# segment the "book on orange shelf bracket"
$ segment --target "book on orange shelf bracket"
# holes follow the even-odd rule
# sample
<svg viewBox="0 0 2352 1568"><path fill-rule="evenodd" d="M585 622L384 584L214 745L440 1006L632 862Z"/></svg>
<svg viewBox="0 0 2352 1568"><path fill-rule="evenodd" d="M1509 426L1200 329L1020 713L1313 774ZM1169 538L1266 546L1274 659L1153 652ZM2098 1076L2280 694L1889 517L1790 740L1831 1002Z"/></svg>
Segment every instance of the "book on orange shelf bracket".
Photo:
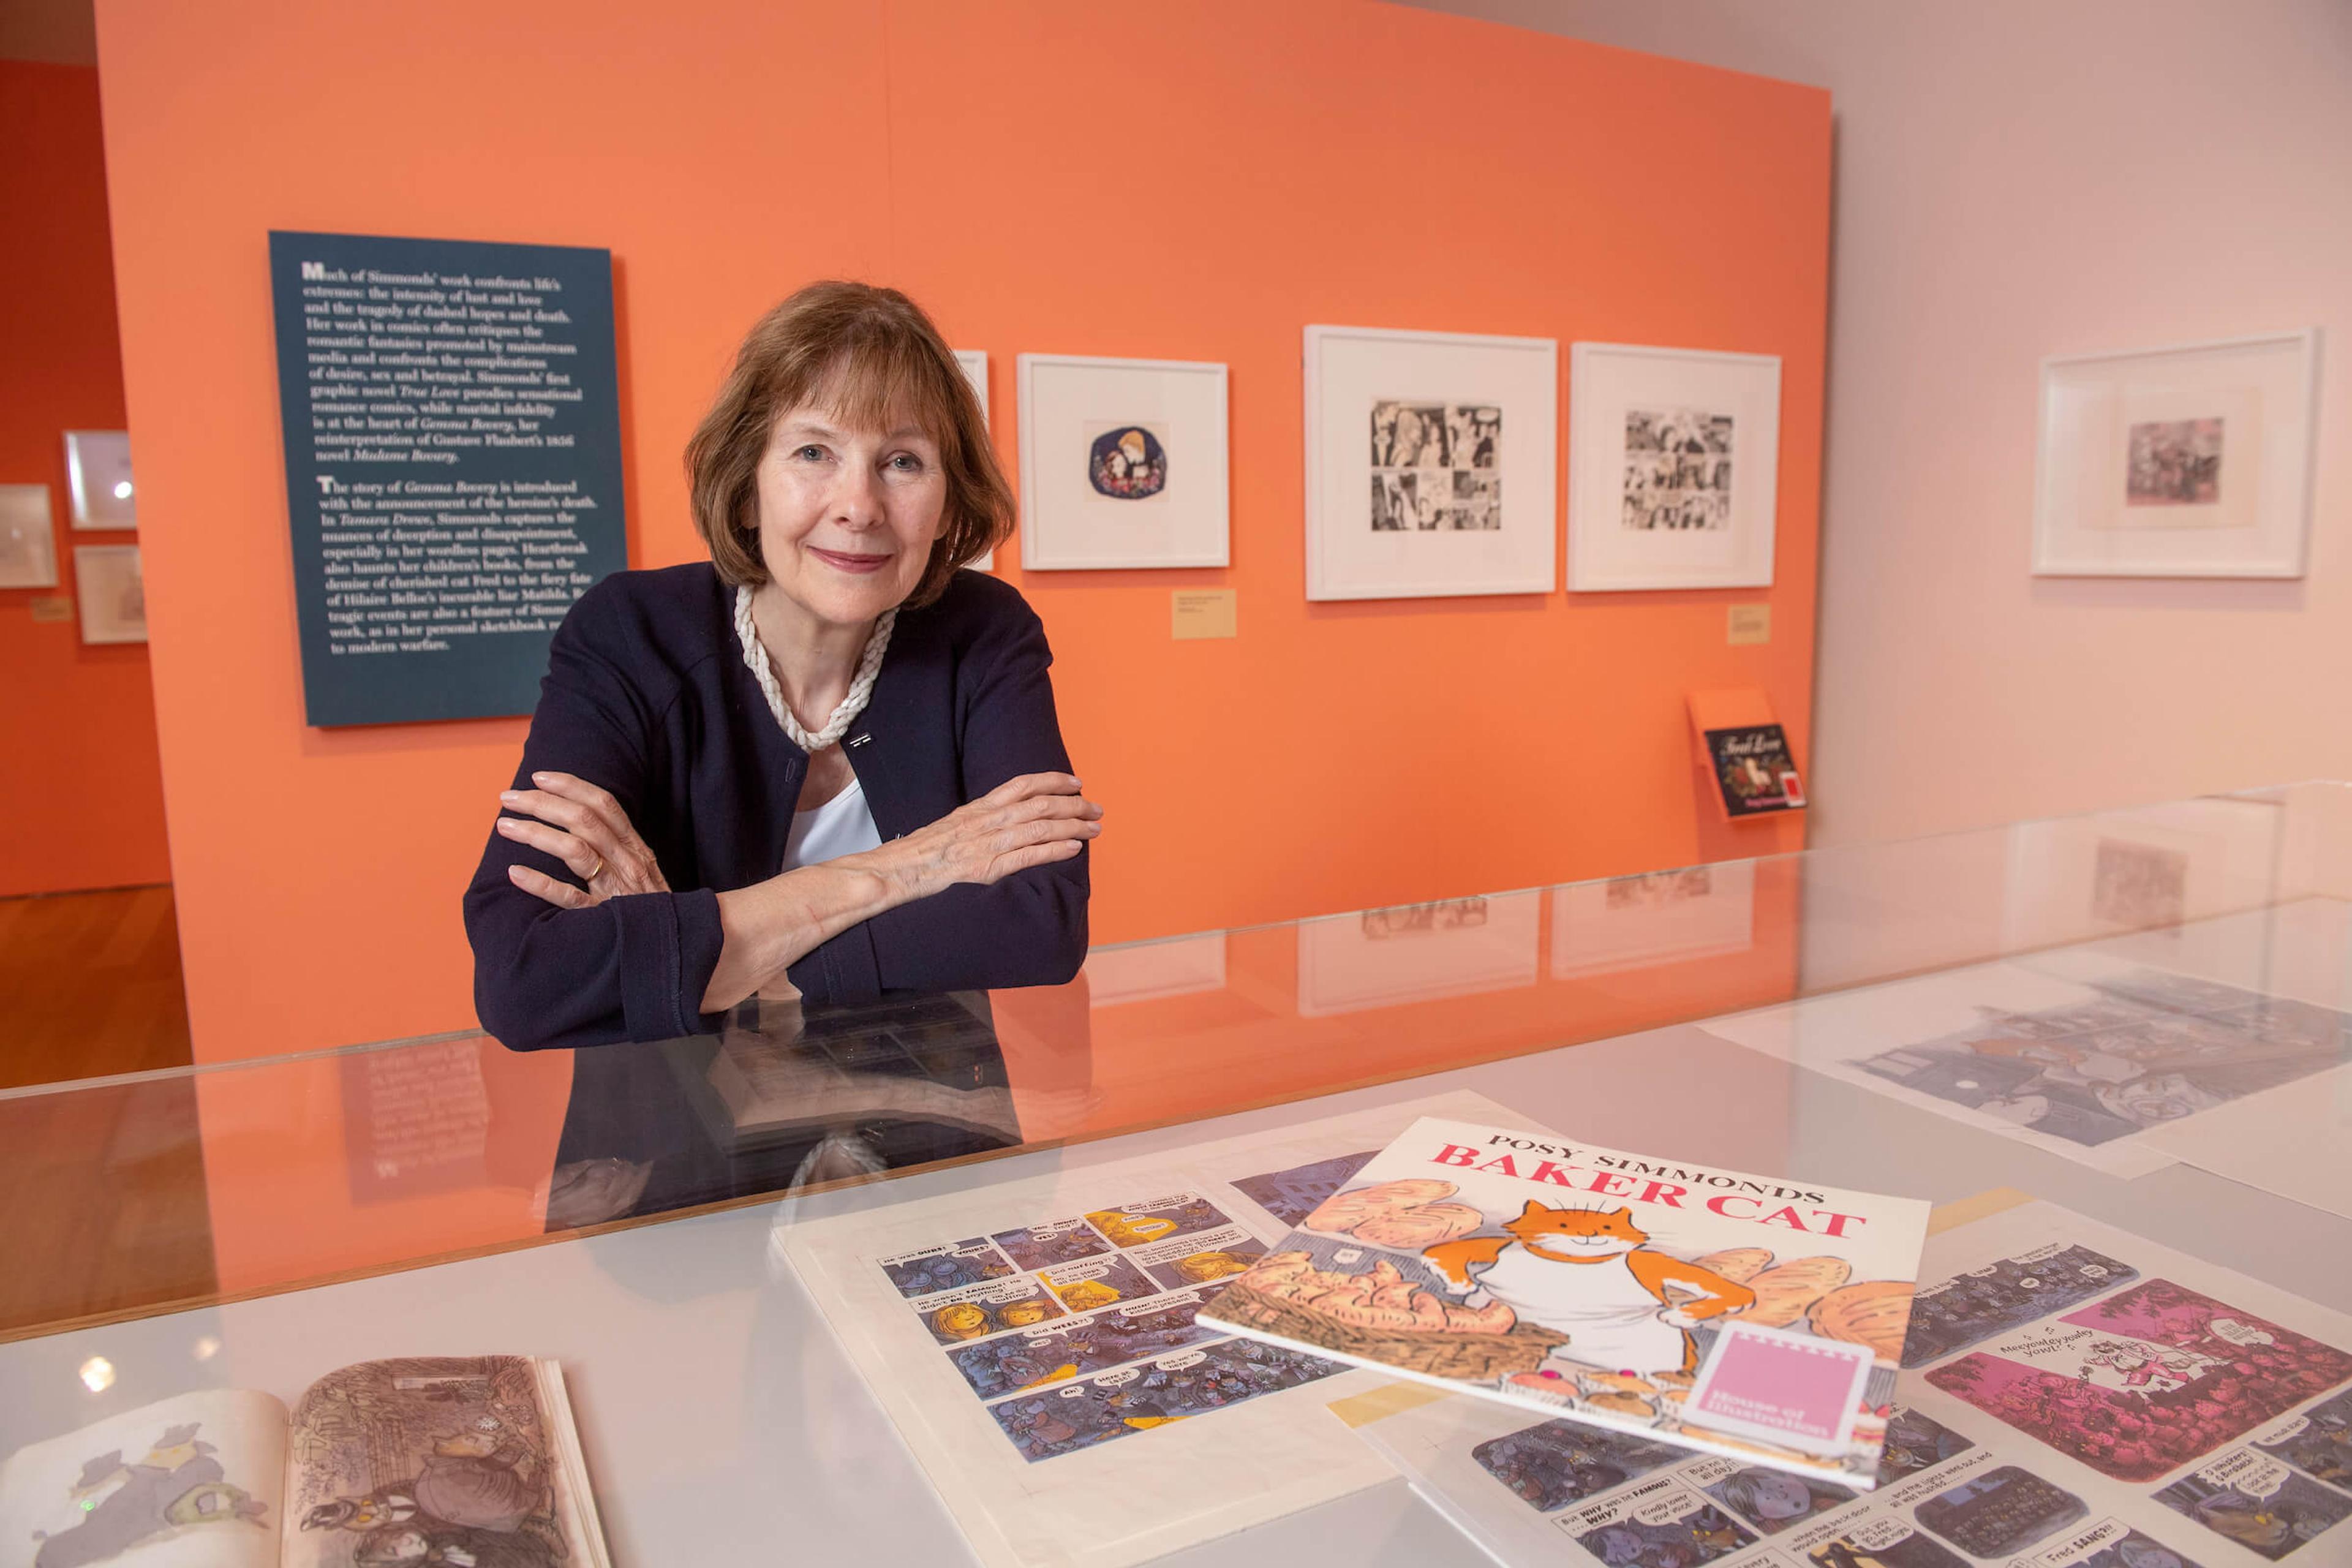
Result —
<svg viewBox="0 0 2352 1568"><path fill-rule="evenodd" d="M1423 1117L1200 1310L1199 1319L1275 1343L1504 1403L1866 1489L1874 1486L1930 1205L1738 1171L1700 1160L1628 1153L1554 1136Z"/></svg>

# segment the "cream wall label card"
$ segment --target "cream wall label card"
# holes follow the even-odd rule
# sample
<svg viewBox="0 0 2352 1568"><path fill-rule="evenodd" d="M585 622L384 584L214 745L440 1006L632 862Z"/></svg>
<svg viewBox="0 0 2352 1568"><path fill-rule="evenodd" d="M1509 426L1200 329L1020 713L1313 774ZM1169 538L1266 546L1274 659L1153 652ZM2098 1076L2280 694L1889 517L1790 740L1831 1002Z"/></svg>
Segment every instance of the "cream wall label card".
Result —
<svg viewBox="0 0 2352 1568"><path fill-rule="evenodd" d="M1769 644L1771 634L1771 605L1768 603L1729 605L1727 611L1727 644L1730 646L1753 646Z"/></svg>
<svg viewBox="0 0 2352 1568"><path fill-rule="evenodd" d="M1177 590L1171 593L1171 636L1175 640L1232 638L1237 635L1236 591L1232 589Z"/></svg>
<svg viewBox="0 0 2352 1568"><path fill-rule="evenodd" d="M2154 350L2055 357L2043 361L2033 570L2037 574L2298 577L2305 572L2318 359L2316 329Z"/></svg>
<svg viewBox="0 0 2352 1568"><path fill-rule="evenodd" d="M1024 353L1018 358L1022 564L1024 570L1148 568L1225 565L1229 563L1227 373L1222 364Z"/></svg>
<svg viewBox="0 0 2352 1568"><path fill-rule="evenodd" d="M1311 325L1305 330L1307 577L1309 600L1549 593L1556 584L1557 346L1554 340Z"/></svg>
<svg viewBox="0 0 2352 1568"><path fill-rule="evenodd" d="M1777 499L1780 362L1777 356L1586 342L1571 351L1569 588L1573 592L1769 585L1772 581Z"/></svg>
<svg viewBox="0 0 2352 1568"><path fill-rule="evenodd" d="M585 588L626 564L610 255L605 249L275 232L268 237L294 574L307 723L326 726L523 714L533 710L554 629Z"/></svg>

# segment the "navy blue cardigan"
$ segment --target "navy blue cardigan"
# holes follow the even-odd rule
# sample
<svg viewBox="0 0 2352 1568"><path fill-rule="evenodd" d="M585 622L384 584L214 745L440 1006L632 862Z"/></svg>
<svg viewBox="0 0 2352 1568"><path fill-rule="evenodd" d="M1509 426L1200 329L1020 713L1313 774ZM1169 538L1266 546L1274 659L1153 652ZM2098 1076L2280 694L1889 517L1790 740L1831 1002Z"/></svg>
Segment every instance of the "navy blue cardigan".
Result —
<svg viewBox="0 0 2352 1568"><path fill-rule="evenodd" d="M611 575L583 595L559 627L514 787L528 790L533 771L565 771L611 791L650 848L673 892L615 897L588 910L561 910L511 885L507 868L519 862L577 884L555 858L493 832L464 902L480 1022L512 1049L673 1038L716 1027L720 1016L698 1012L723 942L716 895L778 874L808 760L778 726L744 661L732 623L732 593L708 563ZM869 704L843 743L885 842L924 826L1018 774L1071 770L1055 717L1043 626L1014 588L988 575L960 570L937 603L900 613ZM812 1003L869 1002L887 991L945 991L1061 984L1075 975L1087 949L1087 855L1022 871L989 887L963 884L886 911L835 936L789 967L790 979Z"/></svg>

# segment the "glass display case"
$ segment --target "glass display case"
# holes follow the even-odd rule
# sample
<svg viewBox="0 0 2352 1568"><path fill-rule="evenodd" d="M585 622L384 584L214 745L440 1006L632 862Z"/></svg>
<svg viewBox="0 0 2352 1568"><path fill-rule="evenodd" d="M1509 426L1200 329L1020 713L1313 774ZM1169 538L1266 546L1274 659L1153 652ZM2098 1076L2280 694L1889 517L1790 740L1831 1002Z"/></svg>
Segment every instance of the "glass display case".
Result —
<svg viewBox="0 0 2352 1568"><path fill-rule="evenodd" d="M1374 1148L1429 1109L1609 1146L1937 1204L1937 1229L2057 1212L2263 1295L2228 1322L2278 1323L2352 1302L2343 1139L2352 1121L2352 788L2315 783L1886 845L1821 850L1103 948L1062 988L916 997L825 1012L755 999L711 1034L663 1044L520 1055L471 1033L0 1093L0 1184L10 1267L0 1272L0 1454L193 1390L258 1389L289 1403L334 1368L387 1357L538 1356L560 1363L613 1562L716 1563L797 1552L823 1561L1120 1563L1247 1549L1252 1559L1422 1564L1500 1555L1649 1562L1633 1524L1579 1527L1554 1496L1549 1533L1475 1532L1449 1492L1442 1415L1409 1409L1369 1373L1176 1398L1219 1366L1213 1344L1095 1345L1063 1366L939 1374L967 1342L1064 1345L1046 1319L1086 1315L1023 1249L1065 1224L1150 1292L1212 1252L1262 1253L1282 1178ZM2352 1560L2346 1468L2266 1456L2288 1436L2248 1427L2280 1541L2262 1547L2204 1491L2109 1520L2197 1563ZM1068 1394L1136 1371L1169 1395L1096 1443ZM1809 1558L1727 1503L1714 1558L1788 1568ZM1229 1246L1134 1253L1187 1222L1134 1218L1161 1200L1204 1204ZM2053 1509L2044 1552L2100 1508ZM2315 1409L2272 1415L2343 1439Z"/></svg>

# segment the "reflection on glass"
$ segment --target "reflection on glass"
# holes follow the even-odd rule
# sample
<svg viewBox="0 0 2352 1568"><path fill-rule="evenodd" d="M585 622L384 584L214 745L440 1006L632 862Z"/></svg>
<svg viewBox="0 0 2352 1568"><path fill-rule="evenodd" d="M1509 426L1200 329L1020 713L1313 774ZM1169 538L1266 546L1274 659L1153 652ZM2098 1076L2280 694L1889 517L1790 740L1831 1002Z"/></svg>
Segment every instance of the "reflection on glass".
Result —
<svg viewBox="0 0 2352 1568"><path fill-rule="evenodd" d="M1556 979L1690 961L1748 951L1754 943L1756 865L1752 862L1731 862L1566 886L1554 889L1549 973Z"/></svg>
<svg viewBox="0 0 2352 1568"><path fill-rule="evenodd" d="M87 1389L93 1394L102 1393L113 1385L116 1374L113 1365L104 1357L91 1357L79 1367L78 1375Z"/></svg>
<svg viewBox="0 0 2352 1568"><path fill-rule="evenodd" d="M1098 1008L1126 1003L1223 989L1227 982L1226 938L1223 931L1093 950L1083 969L1092 1007Z"/></svg>
<svg viewBox="0 0 2352 1568"><path fill-rule="evenodd" d="M811 1010L757 999L739 1008L721 1033L646 1047L614 1046L578 1052L570 1105L549 1189L546 1226L562 1229L765 1192L783 1192L857 1179L894 1168L1012 1146L1023 1138L986 995L976 992Z"/></svg>
<svg viewBox="0 0 2352 1568"><path fill-rule="evenodd" d="M1529 985L1537 981L1540 892L1527 891L1392 907L1304 923L1298 929L1298 1014L1317 1016Z"/></svg>

